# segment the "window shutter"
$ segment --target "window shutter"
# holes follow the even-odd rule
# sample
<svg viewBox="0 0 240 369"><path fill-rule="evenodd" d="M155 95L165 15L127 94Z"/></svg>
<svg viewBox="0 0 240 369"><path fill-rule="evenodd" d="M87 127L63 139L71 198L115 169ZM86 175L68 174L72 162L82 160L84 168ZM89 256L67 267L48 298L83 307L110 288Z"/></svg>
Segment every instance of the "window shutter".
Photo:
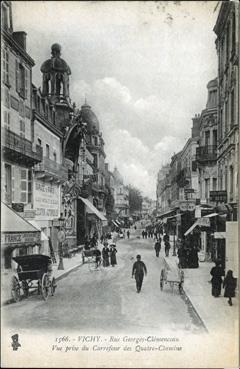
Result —
<svg viewBox="0 0 240 369"><path fill-rule="evenodd" d="M25 67L24 71L25 77L25 98L27 98L28 94L28 71Z"/></svg>
<svg viewBox="0 0 240 369"><path fill-rule="evenodd" d="M16 84L16 91L19 92L20 90L19 75L19 63L17 59L15 62L15 68Z"/></svg>

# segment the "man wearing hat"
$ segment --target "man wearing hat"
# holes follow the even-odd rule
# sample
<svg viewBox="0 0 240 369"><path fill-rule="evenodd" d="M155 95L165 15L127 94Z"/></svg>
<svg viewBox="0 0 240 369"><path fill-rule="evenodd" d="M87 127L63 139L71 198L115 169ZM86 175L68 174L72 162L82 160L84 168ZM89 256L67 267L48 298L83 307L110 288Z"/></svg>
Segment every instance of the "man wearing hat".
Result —
<svg viewBox="0 0 240 369"><path fill-rule="evenodd" d="M142 284L143 282L144 274L147 275L147 270L146 266L142 260L141 262L141 255L137 255L137 261L133 264L132 273L132 279L134 275L135 276L137 292L138 294L141 290Z"/></svg>

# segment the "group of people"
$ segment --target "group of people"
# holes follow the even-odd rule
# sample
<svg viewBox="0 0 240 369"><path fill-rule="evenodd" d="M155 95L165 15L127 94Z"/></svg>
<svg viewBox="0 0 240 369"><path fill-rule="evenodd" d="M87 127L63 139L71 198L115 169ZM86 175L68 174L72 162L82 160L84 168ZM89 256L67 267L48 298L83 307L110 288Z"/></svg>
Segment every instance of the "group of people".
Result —
<svg viewBox="0 0 240 369"><path fill-rule="evenodd" d="M113 268L116 264L117 265L116 253L117 253L116 245L114 244L110 244L110 249L108 246L108 242L106 241L104 241L104 246L102 250L103 267L107 267L111 265Z"/></svg>
<svg viewBox="0 0 240 369"><path fill-rule="evenodd" d="M211 279L212 289L212 296L217 297L221 296L221 289L223 286L224 290L224 297L228 298L228 303L231 307L232 305L232 298L235 297L235 292L237 283L237 279L233 277L233 271L229 269L225 277L224 276L224 270L222 266L220 261L216 261L215 266L211 269L210 273L212 277Z"/></svg>
<svg viewBox="0 0 240 369"><path fill-rule="evenodd" d="M164 246L165 250L165 256L168 257L169 255L170 248L171 248L169 240L169 236L166 232L166 234L164 234L163 239L165 247ZM156 253L156 257L159 257L159 254L161 250L161 244L162 240L160 236L159 239L158 237L154 246L154 247Z"/></svg>
<svg viewBox="0 0 240 369"><path fill-rule="evenodd" d="M199 251L197 247L193 245L192 247L187 247L183 245L181 245L178 249L177 253L179 261L179 267L183 269L184 268L197 268L199 267L199 263L198 252Z"/></svg>

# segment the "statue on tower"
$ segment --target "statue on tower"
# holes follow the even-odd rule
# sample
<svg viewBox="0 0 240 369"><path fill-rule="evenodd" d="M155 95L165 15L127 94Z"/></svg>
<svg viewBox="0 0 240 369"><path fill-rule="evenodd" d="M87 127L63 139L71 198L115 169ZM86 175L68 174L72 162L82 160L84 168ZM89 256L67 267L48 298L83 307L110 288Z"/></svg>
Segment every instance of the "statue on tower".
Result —
<svg viewBox="0 0 240 369"><path fill-rule="evenodd" d="M69 99L69 76L71 73L70 67L68 65L61 57L61 46L56 43L52 45L51 50L52 57L44 62L41 67L41 71L43 74L43 79L42 92L43 96L49 96L53 102L59 101L61 97L62 98Z"/></svg>

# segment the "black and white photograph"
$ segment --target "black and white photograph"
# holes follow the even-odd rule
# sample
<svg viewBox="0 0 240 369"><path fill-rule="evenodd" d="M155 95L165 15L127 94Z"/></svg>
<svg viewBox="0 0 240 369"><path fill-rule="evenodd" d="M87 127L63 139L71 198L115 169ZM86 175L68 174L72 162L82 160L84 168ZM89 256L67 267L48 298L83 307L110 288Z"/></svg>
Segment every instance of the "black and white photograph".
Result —
<svg viewBox="0 0 240 369"><path fill-rule="evenodd" d="M239 1L1 1L1 361L2 368L239 368L239 161L240 83L239 79L240 29Z"/></svg>

